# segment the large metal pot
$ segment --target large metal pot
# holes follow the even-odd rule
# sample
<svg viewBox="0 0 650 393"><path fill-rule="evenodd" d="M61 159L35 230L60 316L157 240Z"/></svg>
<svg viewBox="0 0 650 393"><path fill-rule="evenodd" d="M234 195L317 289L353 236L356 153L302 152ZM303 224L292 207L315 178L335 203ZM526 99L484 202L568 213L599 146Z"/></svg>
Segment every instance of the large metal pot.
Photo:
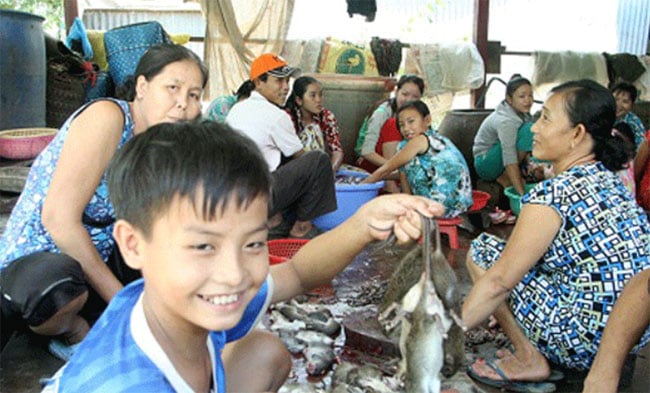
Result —
<svg viewBox="0 0 650 393"><path fill-rule="evenodd" d="M493 112L493 109L459 109L449 111L445 116L439 126L438 131L440 134L450 139L462 153L469 167L473 185L475 186L478 177L474 168L472 149L474 138L482 122L489 114Z"/></svg>

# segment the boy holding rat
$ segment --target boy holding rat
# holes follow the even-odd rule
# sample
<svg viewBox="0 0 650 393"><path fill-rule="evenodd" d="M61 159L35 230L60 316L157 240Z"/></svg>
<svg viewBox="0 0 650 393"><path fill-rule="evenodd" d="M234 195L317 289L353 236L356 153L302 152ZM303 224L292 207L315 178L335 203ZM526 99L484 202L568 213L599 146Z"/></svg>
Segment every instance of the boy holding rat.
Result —
<svg viewBox="0 0 650 393"><path fill-rule="evenodd" d="M371 241L385 239L392 231L401 243L420 237L420 214L427 216L442 215L442 206L424 198L405 195L393 195L374 198L344 223L310 241L289 261L269 267L267 244L270 175L264 158L251 140L223 125L206 122L177 124L163 123L135 137L118 153L108 172L109 191L117 216L114 235L127 264L142 271L143 278L127 286L116 296L67 364L48 383L44 391L157 391L223 392L228 391L276 391L282 386L291 368L289 353L276 335L254 329L270 302L283 301L330 281Z"/></svg>

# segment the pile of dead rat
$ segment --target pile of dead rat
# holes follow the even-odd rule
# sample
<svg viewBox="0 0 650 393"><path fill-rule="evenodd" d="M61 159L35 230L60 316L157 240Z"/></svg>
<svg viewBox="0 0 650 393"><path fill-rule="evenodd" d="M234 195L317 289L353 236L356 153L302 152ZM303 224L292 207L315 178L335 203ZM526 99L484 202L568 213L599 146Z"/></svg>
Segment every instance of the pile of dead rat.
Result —
<svg viewBox="0 0 650 393"><path fill-rule="evenodd" d="M272 307L269 319L269 328L277 332L291 353L301 360L306 375L317 383L287 382L279 392L440 392L443 380L449 381L465 364L464 328L459 318L461 297L457 289L457 278L441 250L439 229L435 220L423 217L424 241L414 246L401 260L393 274L378 310L377 318L385 334L398 342L401 356L395 375L388 375L375 364L358 364L339 360L334 349L342 346L343 337L341 326L327 306L311 303L300 298ZM470 384L465 391L475 391L474 386Z"/></svg>

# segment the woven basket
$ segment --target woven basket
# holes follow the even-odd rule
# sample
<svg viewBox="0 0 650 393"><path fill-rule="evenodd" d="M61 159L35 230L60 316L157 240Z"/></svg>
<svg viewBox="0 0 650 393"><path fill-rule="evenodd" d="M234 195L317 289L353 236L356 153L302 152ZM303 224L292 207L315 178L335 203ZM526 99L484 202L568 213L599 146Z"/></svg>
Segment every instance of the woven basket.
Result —
<svg viewBox="0 0 650 393"><path fill-rule="evenodd" d="M21 128L2 131L0 133L0 156L10 159L17 160L23 160L35 158L47 145L54 137L59 129L51 128Z"/></svg>
<svg viewBox="0 0 650 393"><path fill-rule="evenodd" d="M46 124L48 127L57 128L61 127L68 117L84 103L85 99L85 93L83 81L85 75L81 74L71 73L70 69L75 68L67 63L74 61L67 58L53 58L48 61L46 88Z"/></svg>

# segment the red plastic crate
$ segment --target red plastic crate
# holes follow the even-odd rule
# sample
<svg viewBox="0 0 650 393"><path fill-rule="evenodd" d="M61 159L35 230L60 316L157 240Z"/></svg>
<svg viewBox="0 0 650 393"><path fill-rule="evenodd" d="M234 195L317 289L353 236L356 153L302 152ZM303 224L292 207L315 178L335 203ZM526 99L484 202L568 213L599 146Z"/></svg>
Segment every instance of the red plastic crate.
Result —
<svg viewBox="0 0 650 393"><path fill-rule="evenodd" d="M269 259L271 265L283 262L293 257L298 250L305 244L310 240L306 239L293 239L290 238L286 239L277 239L268 241Z"/></svg>

